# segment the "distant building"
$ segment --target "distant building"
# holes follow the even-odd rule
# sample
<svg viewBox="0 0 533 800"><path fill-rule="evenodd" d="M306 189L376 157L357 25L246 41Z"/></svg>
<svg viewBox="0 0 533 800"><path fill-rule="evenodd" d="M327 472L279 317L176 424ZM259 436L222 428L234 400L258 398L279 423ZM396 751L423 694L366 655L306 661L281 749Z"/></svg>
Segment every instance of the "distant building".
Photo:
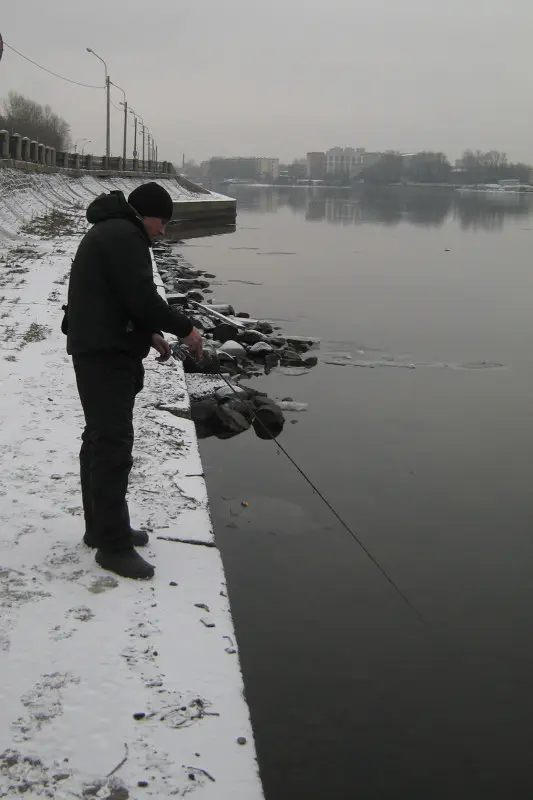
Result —
<svg viewBox="0 0 533 800"><path fill-rule="evenodd" d="M369 152L363 149L362 154L362 165L363 169L368 168L379 162L383 156L383 152Z"/></svg>
<svg viewBox="0 0 533 800"><path fill-rule="evenodd" d="M229 158L215 157L210 159L207 165L207 175L209 179L213 181L236 180L273 181L279 179L279 159L275 158L249 157L241 157Z"/></svg>
<svg viewBox="0 0 533 800"><path fill-rule="evenodd" d="M294 181L303 180L307 179L307 163L303 161L295 161L288 166L287 170L289 178Z"/></svg>
<svg viewBox="0 0 533 800"><path fill-rule="evenodd" d="M307 152L307 177L312 180L324 180L326 176L345 175L352 179L357 178L363 170L378 162L382 158L382 153L376 152L367 152L365 148L335 147L325 152Z"/></svg>
<svg viewBox="0 0 533 800"><path fill-rule="evenodd" d="M280 171L279 158L259 158L256 159L258 163L257 167L259 180L274 181L279 178Z"/></svg>
<svg viewBox="0 0 533 800"><path fill-rule="evenodd" d="M402 153L403 164L405 169L409 169L411 167L413 159L416 155L421 155L417 153Z"/></svg>
<svg viewBox="0 0 533 800"><path fill-rule="evenodd" d="M326 157L324 152L307 152L307 177L312 180L323 180L326 173Z"/></svg>
<svg viewBox="0 0 533 800"><path fill-rule="evenodd" d="M342 148L336 146L325 153L326 174L330 175L337 174L343 174L347 175L351 178L357 177L363 169L363 159L365 151L363 147L355 149L350 147Z"/></svg>

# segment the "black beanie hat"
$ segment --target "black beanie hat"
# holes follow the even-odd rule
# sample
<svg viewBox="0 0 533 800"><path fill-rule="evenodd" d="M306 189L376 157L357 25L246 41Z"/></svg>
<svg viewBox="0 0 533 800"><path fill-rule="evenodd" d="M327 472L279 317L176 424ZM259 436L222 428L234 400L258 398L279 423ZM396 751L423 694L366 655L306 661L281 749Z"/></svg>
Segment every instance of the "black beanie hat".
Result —
<svg viewBox="0 0 533 800"><path fill-rule="evenodd" d="M138 213L141 217L154 217L162 220L166 222L172 218L173 212L173 202L171 197L165 188L154 182L149 182L138 187L129 195L128 202Z"/></svg>

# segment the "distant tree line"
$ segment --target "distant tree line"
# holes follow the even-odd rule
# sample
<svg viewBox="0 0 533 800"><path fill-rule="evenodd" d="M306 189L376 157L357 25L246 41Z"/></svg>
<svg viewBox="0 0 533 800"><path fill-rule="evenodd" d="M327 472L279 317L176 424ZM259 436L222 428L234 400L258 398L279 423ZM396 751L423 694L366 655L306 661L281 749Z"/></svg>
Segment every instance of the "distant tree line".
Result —
<svg viewBox="0 0 533 800"><path fill-rule="evenodd" d="M11 133L17 133L22 136L54 148L59 151L68 149L70 145L70 126L65 120L51 110L50 105L43 106L16 92L9 92L7 99L3 101L0 111L0 130L7 130Z"/></svg>
<svg viewBox="0 0 533 800"><path fill-rule="evenodd" d="M362 171L359 177L369 183L384 184L408 182L419 183L460 183L464 184L495 183L504 179L517 179L523 183L530 183L533 168L526 164L509 162L505 153L493 150L487 152L466 150L454 169L444 153L424 151L408 156L392 151L385 153L379 161Z"/></svg>
<svg viewBox="0 0 533 800"><path fill-rule="evenodd" d="M459 164L463 181L470 183L492 183L504 179L517 179L523 183L530 183L532 167L522 162L513 163L508 161L506 153L494 150L486 152L466 150Z"/></svg>

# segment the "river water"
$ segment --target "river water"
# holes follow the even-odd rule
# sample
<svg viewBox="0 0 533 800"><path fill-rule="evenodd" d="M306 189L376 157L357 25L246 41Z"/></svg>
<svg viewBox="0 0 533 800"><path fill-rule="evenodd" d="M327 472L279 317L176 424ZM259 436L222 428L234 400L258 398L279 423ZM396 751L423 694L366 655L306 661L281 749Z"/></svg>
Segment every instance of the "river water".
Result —
<svg viewBox="0 0 533 800"><path fill-rule="evenodd" d="M229 441L206 440L201 444L218 544L222 551L267 800L490 798L533 798L530 734L533 727L533 207L526 196L465 196L443 189L377 189L343 190L235 187L239 210L237 231L231 235L191 240L178 248L197 267L216 274L215 297L259 317L281 320L282 331L320 337L319 366L300 377L273 373L254 384L274 397L290 397L310 405L305 412L290 414L281 441L424 616L425 628L275 446L248 433Z"/></svg>

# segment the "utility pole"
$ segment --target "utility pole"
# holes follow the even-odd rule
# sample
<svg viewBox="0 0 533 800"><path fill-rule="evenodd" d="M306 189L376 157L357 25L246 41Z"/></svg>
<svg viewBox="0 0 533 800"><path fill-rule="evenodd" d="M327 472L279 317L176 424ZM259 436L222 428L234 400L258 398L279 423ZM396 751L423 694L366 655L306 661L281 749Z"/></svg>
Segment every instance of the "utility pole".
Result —
<svg viewBox="0 0 533 800"><path fill-rule="evenodd" d="M126 164L127 154L127 115L128 107L126 99L124 102L124 129L123 152L123 157L124 169Z"/></svg>
<svg viewBox="0 0 533 800"><path fill-rule="evenodd" d="M139 119L144 126L144 121L142 117L136 113L130 105L129 109L134 117L134 131L135 129L134 138L134 145L133 156L136 161L138 159L137 142L138 121Z"/></svg>
<svg viewBox="0 0 533 800"><path fill-rule="evenodd" d="M142 162L143 160L143 171L145 171L145 139L146 127L143 122L142 129L143 127L143 157Z"/></svg>
<svg viewBox="0 0 533 800"><path fill-rule="evenodd" d="M107 91L107 102L106 125L106 156L108 160L108 166L109 168L110 148L110 82L111 84L109 74L106 79Z"/></svg>
<svg viewBox="0 0 533 800"><path fill-rule="evenodd" d="M107 64L95 51L88 47L87 46L86 50L100 60L104 65L105 73L106 103L106 156L108 160L110 157L110 85L111 83L107 68Z"/></svg>
<svg viewBox="0 0 533 800"><path fill-rule="evenodd" d="M135 161L137 158L137 118L134 114L134 140L133 157Z"/></svg>
<svg viewBox="0 0 533 800"><path fill-rule="evenodd" d="M124 120L123 143L123 162L125 166L127 155L127 117L128 107L126 95L125 91L120 87L116 84L112 83L113 86L118 89L123 93L124 100L120 103L124 108Z"/></svg>

